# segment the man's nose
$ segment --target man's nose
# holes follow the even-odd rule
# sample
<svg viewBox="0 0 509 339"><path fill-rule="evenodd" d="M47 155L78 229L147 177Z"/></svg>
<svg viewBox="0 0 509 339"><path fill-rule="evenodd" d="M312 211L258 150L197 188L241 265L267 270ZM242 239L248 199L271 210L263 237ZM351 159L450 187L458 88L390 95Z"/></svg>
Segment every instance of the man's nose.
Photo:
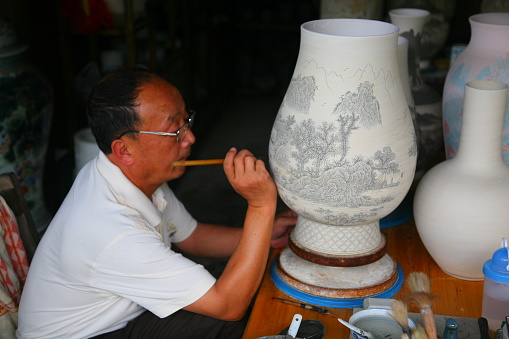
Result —
<svg viewBox="0 0 509 339"><path fill-rule="evenodd" d="M190 129L189 128L183 140L181 142L183 148L187 147L195 143L196 139L196 138L192 130Z"/></svg>

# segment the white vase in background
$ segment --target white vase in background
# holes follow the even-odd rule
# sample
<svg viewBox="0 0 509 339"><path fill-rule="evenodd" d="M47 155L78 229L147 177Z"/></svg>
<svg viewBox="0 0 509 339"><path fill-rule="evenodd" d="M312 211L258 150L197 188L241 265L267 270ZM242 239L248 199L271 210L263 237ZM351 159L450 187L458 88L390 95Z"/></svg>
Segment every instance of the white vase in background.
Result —
<svg viewBox="0 0 509 339"><path fill-rule="evenodd" d="M455 13L457 0L388 0L386 5L388 10L400 8L417 8L427 10L431 13L423 29L419 51L420 57L420 68L423 70L434 68L432 61L444 46L447 40L450 28L450 22L452 17Z"/></svg>
<svg viewBox="0 0 509 339"><path fill-rule="evenodd" d="M453 158L457 151L461 133L464 86L466 82L476 80L491 80L509 83L509 13L485 13L473 15L469 19L471 30L471 38L465 50L459 55L451 66L445 81L443 95L443 123L445 150L447 159ZM502 156L506 164L509 164L509 107L507 107L504 125L504 133L500 148Z"/></svg>
<svg viewBox="0 0 509 339"><path fill-rule="evenodd" d="M414 8L400 8L390 10L389 14L391 22L401 28L399 34L409 41L408 54L408 70L410 78L410 84L415 105L416 113L416 127L419 136L418 143L419 154L417 163L416 180L421 177L436 158L442 148L443 144L442 109L442 100L440 94L432 88L426 84L421 75L419 48L422 35L423 29L430 15L430 11Z"/></svg>
<svg viewBox="0 0 509 339"><path fill-rule="evenodd" d="M458 152L455 158L447 160L437 165L427 172L418 184L414 198L414 217L418 232L426 248L441 269L448 274L461 279L470 280L483 280L482 269L484 262L490 258L501 238L509 234L509 168L503 161L500 155L500 145L508 92L507 84L494 81L472 81L465 85L462 132Z"/></svg>
<svg viewBox="0 0 509 339"><path fill-rule="evenodd" d="M338 301L337 307L341 307L341 299L366 296L390 290L399 279L396 262L386 252L386 241L379 228L379 220L393 211L401 202L409 190L414 176L416 160L416 148L413 124L399 72L397 52L398 28L386 22L360 19L323 19L305 23L301 27L301 44L293 76L273 126L269 147L270 165L282 200L300 215L290 239L290 247L284 250L278 260L277 270L279 278L297 290Z"/></svg>
<svg viewBox="0 0 509 339"><path fill-rule="evenodd" d="M362 19L383 20L385 0L320 0L320 19L341 18L355 18Z"/></svg>

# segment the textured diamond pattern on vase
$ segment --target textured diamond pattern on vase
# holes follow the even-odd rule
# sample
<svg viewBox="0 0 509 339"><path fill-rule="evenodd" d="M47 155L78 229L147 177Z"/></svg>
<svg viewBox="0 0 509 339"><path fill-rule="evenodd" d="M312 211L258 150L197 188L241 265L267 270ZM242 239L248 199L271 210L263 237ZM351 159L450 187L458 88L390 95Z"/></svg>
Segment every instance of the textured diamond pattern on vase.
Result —
<svg viewBox="0 0 509 339"><path fill-rule="evenodd" d="M348 254L346 255L368 252L378 246L381 241L381 235L378 222L360 226L331 226L320 224L308 219L300 218L294 231L294 236L297 242L301 245L315 251L332 254Z"/></svg>

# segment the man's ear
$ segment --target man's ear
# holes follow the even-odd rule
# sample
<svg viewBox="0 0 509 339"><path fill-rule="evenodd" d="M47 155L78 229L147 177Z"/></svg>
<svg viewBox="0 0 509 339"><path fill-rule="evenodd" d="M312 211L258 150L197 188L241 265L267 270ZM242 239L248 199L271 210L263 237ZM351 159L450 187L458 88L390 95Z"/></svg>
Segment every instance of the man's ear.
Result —
<svg viewBox="0 0 509 339"><path fill-rule="evenodd" d="M134 163L134 159L130 151L129 150L129 145L122 139L117 139L113 141L111 145L112 153L118 161L128 166L132 165Z"/></svg>

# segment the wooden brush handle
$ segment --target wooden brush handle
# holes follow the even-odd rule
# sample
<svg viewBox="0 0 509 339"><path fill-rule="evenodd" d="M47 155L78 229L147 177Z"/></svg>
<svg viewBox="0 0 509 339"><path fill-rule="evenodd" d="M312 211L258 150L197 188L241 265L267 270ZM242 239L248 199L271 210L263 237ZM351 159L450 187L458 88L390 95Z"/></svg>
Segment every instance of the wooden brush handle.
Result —
<svg viewBox="0 0 509 339"><path fill-rule="evenodd" d="M207 165L220 164L224 163L224 159L210 159L208 160L197 160L179 161L175 161L173 162L173 166L188 166Z"/></svg>
<svg viewBox="0 0 509 339"><path fill-rule="evenodd" d="M429 339L437 339L437 337L436 326L433 312L430 306L426 308L423 308L420 310L424 327L427 335Z"/></svg>

